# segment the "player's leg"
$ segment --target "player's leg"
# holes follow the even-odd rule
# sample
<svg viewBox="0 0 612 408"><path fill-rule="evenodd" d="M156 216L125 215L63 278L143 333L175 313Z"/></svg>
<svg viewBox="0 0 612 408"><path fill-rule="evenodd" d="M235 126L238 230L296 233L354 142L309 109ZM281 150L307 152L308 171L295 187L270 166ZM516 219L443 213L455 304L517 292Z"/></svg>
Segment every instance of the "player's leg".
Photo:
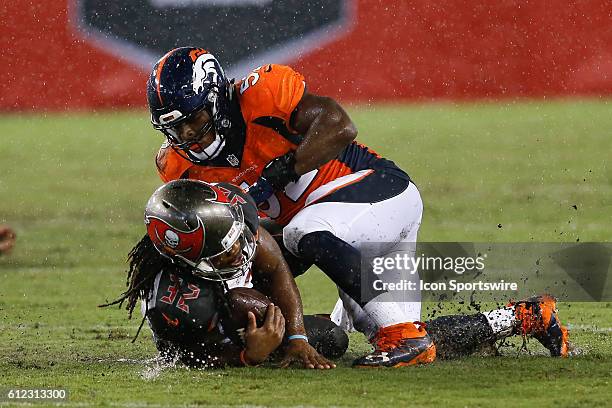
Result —
<svg viewBox="0 0 612 408"><path fill-rule="evenodd" d="M338 197L352 199L347 202L330 201L318 202L301 210L284 229L284 242L289 251L297 255L303 260L316 260L317 265L348 295L363 305L372 299L361 299L361 265L362 251L370 251L363 256L391 256L404 250L396 245L400 241L415 241L422 215L422 201L416 188L412 183L398 193L394 191L382 200L373 202L377 192L369 191L371 184L382 185L389 184L389 176L386 181L375 179L368 185L362 187L364 180L349 187L354 190L353 194L366 201L360 203L348 194ZM389 294L383 295L377 307L390 309L391 313L377 313L376 319L381 327L407 320L420 320L420 301L418 291L414 291L400 300L410 300L409 297L415 297L414 302L400 305L403 311L398 312L395 306L382 304L398 302L387 302ZM389 271L389 281L399 280L398 271ZM403 271L407 279L418 281L418 275ZM400 319L400 315L408 315Z"/></svg>
<svg viewBox="0 0 612 408"><path fill-rule="evenodd" d="M351 185L348 192L342 189L342 202L328 200L310 205L299 212L284 230L284 241L289 250L303 259L311 260L331 278L345 294L356 302L378 329L374 338L375 352L357 361L357 365L393 366L432 361L435 356L435 348L422 326L412 323L420 319L420 299L396 299L397 294L386 293L363 296L361 285L361 251L379 251L375 254L370 253L366 256L383 256L396 250L397 243L412 235L416 237L422 213L422 203L418 191L412 183L401 189L397 188L400 182L396 180L395 190L391 193L379 190L389 185L390 179L382 180L371 178L366 186L361 182ZM397 271L389 271L382 279L393 281L398 280ZM418 274L413 274L406 278L418 280Z"/></svg>
<svg viewBox="0 0 612 408"><path fill-rule="evenodd" d="M506 307L483 313L496 337L514 335L530 336L536 338L543 346L547 348L552 356L556 357L560 356L567 357L569 349L568 330L560 322L556 305L556 298L549 295L539 295L521 301L509 303Z"/></svg>
<svg viewBox="0 0 612 408"><path fill-rule="evenodd" d="M296 256L287 249L283 241L283 227L268 218L260 219L260 225L267 230L277 243L282 253L284 258L287 263L294 278L304 274L313 264L310 262Z"/></svg>
<svg viewBox="0 0 612 408"><path fill-rule="evenodd" d="M360 331L371 343L380 328L369 315L364 311L362 307L338 287L339 298L330 315L331 320L345 331L349 332Z"/></svg>
<svg viewBox="0 0 612 408"><path fill-rule="evenodd" d="M334 324L345 332L361 331L368 339L372 339L378 330L377 326L368 316L358 304L338 287L339 298L332 312L327 321L331 320ZM283 239L283 228L270 219L262 219L259 224L266 229L272 236L280 247L284 257L290 268L294 277L300 276L308 270L313 264L292 254L285 246ZM352 321L355 320L355 327ZM320 323L322 321L318 320L316 322Z"/></svg>
<svg viewBox="0 0 612 408"><path fill-rule="evenodd" d="M542 295L510 304L505 307L486 312L469 315L457 315L443 316L426 323L428 332L436 344L438 356L442 358L452 358L470 354L484 347L492 345L496 341L514 335L532 336L548 349L551 355L567 357L569 346L567 329L561 324L556 307L556 300L552 296Z"/></svg>
<svg viewBox="0 0 612 408"><path fill-rule="evenodd" d="M455 315L443 316L426 322L427 331L433 340L436 347L436 353L438 358L449 359L469 355L475 352L491 346L497 341L512 334L501 331L496 333L483 313L469 315Z"/></svg>

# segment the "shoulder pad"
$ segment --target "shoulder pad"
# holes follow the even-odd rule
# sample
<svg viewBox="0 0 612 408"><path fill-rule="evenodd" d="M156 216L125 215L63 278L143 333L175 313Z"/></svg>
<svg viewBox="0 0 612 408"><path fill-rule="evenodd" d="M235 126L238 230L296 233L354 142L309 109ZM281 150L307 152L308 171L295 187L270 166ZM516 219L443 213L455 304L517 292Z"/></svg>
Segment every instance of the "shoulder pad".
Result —
<svg viewBox="0 0 612 408"><path fill-rule="evenodd" d="M285 121L289 121L291 115L305 92L305 84L303 76L289 67L282 65L271 64L259 67L237 83L240 105L246 120L248 121L261 116L272 116L281 118Z"/></svg>
<svg viewBox="0 0 612 408"><path fill-rule="evenodd" d="M167 182L181 178L181 177L193 164L181 156L172 148L168 142L164 142L161 146L156 156L155 160L158 173L163 182Z"/></svg>

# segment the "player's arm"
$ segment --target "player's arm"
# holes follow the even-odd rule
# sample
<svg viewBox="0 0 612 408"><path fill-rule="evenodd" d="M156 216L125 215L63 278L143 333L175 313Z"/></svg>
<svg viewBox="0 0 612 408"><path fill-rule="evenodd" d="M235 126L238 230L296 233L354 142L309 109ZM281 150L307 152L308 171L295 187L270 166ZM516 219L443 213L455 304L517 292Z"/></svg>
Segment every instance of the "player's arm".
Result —
<svg viewBox="0 0 612 408"><path fill-rule="evenodd" d="M280 307L286 321L285 327L287 335L305 335L301 298L296 284L293 278L278 246L270 234L260 226L258 232L258 246L253 265L254 273L253 278L254 282L263 292L270 296L271 300Z"/></svg>
<svg viewBox="0 0 612 408"><path fill-rule="evenodd" d="M267 360L271 353L275 351L282 342L283 337L285 330L285 321L279 307L270 303L264 321L261 327L257 327L256 316L251 312L249 312L247 326L245 332L245 347L241 348L231 343L217 344L205 348L203 355L205 354L207 363L215 367L232 366L236 367L257 365ZM182 359L189 358L194 354L188 354Z"/></svg>
<svg viewBox="0 0 612 408"><path fill-rule="evenodd" d="M303 140L298 146L295 152L295 173L301 175L317 168L338 156L341 151L357 137L357 130L353 122L343 108L332 98L319 96L306 92L292 114L290 124L293 129L303 136Z"/></svg>
<svg viewBox="0 0 612 408"><path fill-rule="evenodd" d="M285 331L288 337L294 335L305 336L306 332L304 327L302 302L297 286L287 264L283 259L281 251L273 237L263 228L259 226L258 233L258 248L253 264L253 279L256 286L261 288L262 292L268 294L274 303L279 306L285 318ZM296 338L289 341L285 358L282 364L287 366L293 361L301 361L306 368L332 368L336 366L321 356L303 338Z"/></svg>
<svg viewBox="0 0 612 408"><path fill-rule="evenodd" d="M300 143L295 150L271 160L264 168L259 179L249 190L258 205L266 200L276 191L282 191L286 185L297 180L302 175L318 168L338 156L344 148L352 142L357 135L356 127L344 109L332 98L315 95L305 91L303 77L288 67L271 65L257 74L262 76L269 72L270 77L275 79L257 81L257 85L251 88L259 90L252 94L252 98L260 97L257 101L274 100L273 106L263 104L267 109L257 115L269 115L281 117L291 130L302 136Z"/></svg>
<svg viewBox="0 0 612 408"><path fill-rule="evenodd" d="M271 160L264 168L258 181L249 189L249 193L258 205L268 199L275 191L282 190L288 183L296 181L301 175L318 168L338 156L341 151L354 140L357 134L356 128L348 115L338 103L331 98L305 93L291 115L290 124L293 129L304 136L296 150Z"/></svg>
<svg viewBox="0 0 612 408"><path fill-rule="evenodd" d="M285 331L285 321L279 307L272 304L268 307L265 318L261 327L257 326L255 315L249 311L247 326L244 335L244 346L231 342L222 342L223 334L216 330L205 333L200 332L196 335L190 330L173 327L163 322L165 314L162 310L168 305L164 304L147 311L147 316L153 333L156 346L162 358L171 361L178 357L184 364L194 367L200 367L204 366L208 368L231 366L237 367L257 365L265 361L279 346L282 342Z"/></svg>

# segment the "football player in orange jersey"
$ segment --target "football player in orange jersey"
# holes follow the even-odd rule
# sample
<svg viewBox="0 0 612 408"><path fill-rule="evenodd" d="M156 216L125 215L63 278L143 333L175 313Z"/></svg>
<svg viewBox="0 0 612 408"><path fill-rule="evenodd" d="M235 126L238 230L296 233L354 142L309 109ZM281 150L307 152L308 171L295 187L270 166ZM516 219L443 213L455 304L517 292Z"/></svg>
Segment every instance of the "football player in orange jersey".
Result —
<svg viewBox="0 0 612 408"><path fill-rule="evenodd" d="M309 368L333 368L334 364L324 358L338 358L346 351L349 339L343 330L324 316L303 316L300 295L279 248L266 230L261 228L256 208L252 199L238 187L227 183L211 184L193 180L174 180L157 189L150 198L145 209L145 223L148 232L129 253L128 289L116 300L103 306L125 303L130 316L140 299L143 320L148 322L161 357L168 361L179 361L194 367L240 366L258 364L269 359L274 351L274 359L285 355L280 364L284 368L294 360ZM509 304L496 310L469 315L442 316L427 322L427 329L436 346L438 358L454 358L492 348L495 342L513 335L534 337L550 351L551 356L569 356L568 332L558 318L555 298L544 295ZM227 297L231 288L252 287L275 298L279 306L269 307L263 326L257 327L254 314L250 314L246 332L237 327Z"/></svg>
<svg viewBox="0 0 612 408"><path fill-rule="evenodd" d="M373 352L354 361L354 365L360 367L400 366L432 362L435 358L435 346L420 321L420 293L414 292L400 296L388 292L373 296L362 290L361 256L385 256L396 253L401 244L415 242L422 217L422 202L417 188L405 172L367 147L354 141L357 131L349 116L335 100L307 92L304 77L287 66L270 64L257 68L239 82L227 79L220 64L212 54L202 48L184 47L171 50L155 64L147 84L147 94L152 124L167 137L155 160L163 182L184 178L215 182L229 182L247 189L262 211L272 220L283 227L283 242L290 255L305 265L317 265L338 287L341 300L336 315L344 315L344 320L367 336L375 348ZM407 271L388 270L380 279L392 282L401 279L418 282L418 274Z"/></svg>

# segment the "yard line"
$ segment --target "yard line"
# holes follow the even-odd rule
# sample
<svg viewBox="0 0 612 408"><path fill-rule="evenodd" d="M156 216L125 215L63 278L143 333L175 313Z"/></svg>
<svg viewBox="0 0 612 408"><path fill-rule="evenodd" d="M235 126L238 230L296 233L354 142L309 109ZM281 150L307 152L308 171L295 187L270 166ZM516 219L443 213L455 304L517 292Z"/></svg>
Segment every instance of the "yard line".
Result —
<svg viewBox="0 0 612 408"><path fill-rule="evenodd" d="M587 331L599 333L608 333L612 332L612 327L602 327L594 325L574 324L567 324L568 328L570 331L572 330Z"/></svg>
<svg viewBox="0 0 612 408"><path fill-rule="evenodd" d="M174 407L195 408L202 407L202 405L194 404L182 404L184 405L168 404L163 405L161 404L150 404L146 402L112 402L107 404L114 407L135 408L169 408ZM61 401L43 401L51 406L62 407L88 407L101 405L98 403L81 402ZM4 401L0 403L0 407L7 406L22 406L26 407L35 406L40 406L41 401L32 402L24 401L12 401L10 402Z"/></svg>

